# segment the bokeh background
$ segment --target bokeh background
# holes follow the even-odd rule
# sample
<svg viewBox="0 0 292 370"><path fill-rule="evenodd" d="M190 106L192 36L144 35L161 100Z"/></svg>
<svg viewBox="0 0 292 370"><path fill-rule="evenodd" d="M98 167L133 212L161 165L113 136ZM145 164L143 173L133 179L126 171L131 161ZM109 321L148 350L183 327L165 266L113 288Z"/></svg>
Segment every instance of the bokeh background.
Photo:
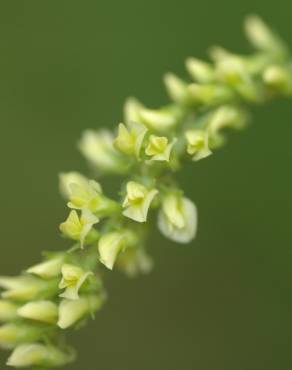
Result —
<svg viewBox="0 0 292 370"><path fill-rule="evenodd" d="M200 212L199 236L191 245L183 246L166 241L157 233L152 235L151 250L156 262L155 270L149 276L130 280L118 273L108 275L109 302L88 327L71 334L71 343L78 347L79 355L77 362L66 369L144 370L292 370L292 314L291 190L292 186L291 165L292 102L281 100L263 108L254 110L254 124L244 133L231 135L229 145L208 159L185 169L179 176L186 192L196 203ZM64 242L59 238L58 225L65 217L67 211L57 189L57 175L60 171L73 170L88 171L75 145L83 129L103 126L112 127L121 119L122 105L127 96L134 95L153 108L167 102L161 79L164 72L172 71L184 76L183 61L189 55L205 58L208 46L219 43L238 52L250 51L242 32L242 20L246 14L257 12L276 28L292 45L291 28L292 3L287 1L181 0L127 0L119 1L29 0L23 1L7 0L0 3L0 113L1 137L0 154L1 176L0 198L1 210L1 245L0 274L14 274L37 261L43 249L61 250ZM0 352L0 369L4 370L7 353Z"/></svg>

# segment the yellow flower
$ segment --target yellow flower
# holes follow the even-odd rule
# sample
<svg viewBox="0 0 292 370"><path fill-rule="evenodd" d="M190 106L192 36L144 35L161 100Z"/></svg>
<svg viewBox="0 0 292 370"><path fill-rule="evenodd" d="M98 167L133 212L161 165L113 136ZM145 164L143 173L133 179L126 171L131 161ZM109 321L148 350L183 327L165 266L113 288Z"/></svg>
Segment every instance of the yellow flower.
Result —
<svg viewBox="0 0 292 370"><path fill-rule="evenodd" d="M154 135L150 135L149 140L148 146L146 147L145 152L147 155L152 157L151 160L158 161L166 161L168 162L170 157L171 151L176 141L176 139L174 139L170 144L167 137L161 137Z"/></svg>
<svg viewBox="0 0 292 370"><path fill-rule="evenodd" d="M71 211L66 221L60 225L60 229L65 235L74 240L79 240L82 248L83 248L85 240L92 228L94 224L98 223L99 219L89 211L85 209L83 210L80 218L75 210Z"/></svg>
<svg viewBox="0 0 292 370"><path fill-rule="evenodd" d="M114 141L114 145L118 150L127 155L132 156L132 155L139 159L140 152L147 129L143 124L132 122L128 123L129 129L121 122L119 125L118 135Z"/></svg>
<svg viewBox="0 0 292 370"><path fill-rule="evenodd" d="M188 154L192 155L194 161L198 161L199 160L207 157L212 154L211 150L209 148L209 144L208 133L205 131L201 130L197 130L193 129L195 130L190 130L185 133L185 134L187 141L187 150Z"/></svg>
<svg viewBox="0 0 292 370"><path fill-rule="evenodd" d="M81 287L90 275L94 274L91 272L85 272L79 267L74 265L68 264L64 264L62 267L62 279L59 285L59 289L65 289L65 291L59 296L71 300L77 300L79 297L78 293Z"/></svg>
<svg viewBox="0 0 292 370"><path fill-rule="evenodd" d="M149 208L155 196L158 194L158 190L154 189L149 190L144 186L134 181L130 181L127 185L127 194L124 200L123 205L124 208L123 215L135 221L140 222L144 222L146 221Z"/></svg>
<svg viewBox="0 0 292 370"><path fill-rule="evenodd" d="M158 226L163 235L172 240L181 243L188 243L195 237L197 229L197 210L195 206L192 201L178 193L171 193L164 197L161 209L158 216Z"/></svg>

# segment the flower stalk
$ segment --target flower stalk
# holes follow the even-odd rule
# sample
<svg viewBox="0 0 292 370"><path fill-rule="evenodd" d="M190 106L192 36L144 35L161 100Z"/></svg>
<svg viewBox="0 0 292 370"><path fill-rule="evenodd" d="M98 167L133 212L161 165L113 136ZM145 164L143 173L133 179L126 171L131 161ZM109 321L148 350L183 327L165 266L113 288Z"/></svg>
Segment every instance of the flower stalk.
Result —
<svg viewBox="0 0 292 370"><path fill-rule="evenodd" d="M15 367L56 367L74 361L75 353L60 340L65 329L75 327L92 317L103 305L106 299L102 278L105 272L116 268L131 276L151 271L153 263L147 252L147 239L150 219L156 217L158 228L165 237L178 243L190 243L197 234L198 211L193 201L184 195L176 180L176 173L186 162L208 160L227 140L226 129L239 130L245 128L249 120L248 105L266 103L279 96L292 97L292 61L285 43L257 17L253 16L247 19L245 27L248 38L256 51L248 56L238 55L219 47L211 48L211 63L192 58L185 60L191 81L185 81L171 73L166 74L164 81L171 103L159 109L148 109L136 99L130 97L124 105L124 120L113 133L106 130L86 131L79 142L80 151L90 163L99 179L103 176L114 176L121 183L119 194L114 200L106 194L99 182L76 172L62 173L60 177L60 191L66 200L68 208L68 217L60 226L61 234L73 244L68 250L47 254L39 264L34 265L17 277L0 277L0 286L3 290L0 302L0 347L13 350L6 364Z"/></svg>

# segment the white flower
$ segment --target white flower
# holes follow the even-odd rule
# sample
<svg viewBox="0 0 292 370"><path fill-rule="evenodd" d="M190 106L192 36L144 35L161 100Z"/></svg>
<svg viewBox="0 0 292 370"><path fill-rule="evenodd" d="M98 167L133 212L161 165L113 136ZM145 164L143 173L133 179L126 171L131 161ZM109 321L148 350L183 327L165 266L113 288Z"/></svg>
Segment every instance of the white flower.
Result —
<svg viewBox="0 0 292 370"><path fill-rule="evenodd" d="M87 272L83 271L80 267L70 264L64 264L62 267L62 279L59 285L59 289L65 289L65 291L59 296L64 298L73 300L77 300L79 297L78 293L81 287L85 282L90 275L93 275L93 273L88 271Z"/></svg>
<svg viewBox="0 0 292 370"><path fill-rule="evenodd" d="M176 193L170 193L169 195L165 196L162 203L162 207L159 213L158 218L158 226L163 235L172 240L181 243L187 243L191 241L195 237L197 229L197 211L196 207L191 200L180 195Z"/></svg>
<svg viewBox="0 0 292 370"><path fill-rule="evenodd" d="M149 190L145 186L133 181L127 182L127 194L124 200L123 205L124 208L123 215L135 221L140 222L144 222L146 221L149 208L154 198L158 194L158 190L154 189Z"/></svg>

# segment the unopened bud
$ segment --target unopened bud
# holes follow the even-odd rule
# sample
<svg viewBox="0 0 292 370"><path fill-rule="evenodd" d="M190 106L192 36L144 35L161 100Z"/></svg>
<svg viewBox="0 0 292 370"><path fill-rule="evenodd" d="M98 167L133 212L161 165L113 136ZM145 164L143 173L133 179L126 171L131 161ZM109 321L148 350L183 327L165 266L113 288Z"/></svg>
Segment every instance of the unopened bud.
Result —
<svg viewBox="0 0 292 370"><path fill-rule="evenodd" d="M164 80L165 85L168 93L171 99L175 102L179 104L187 104L189 101L189 93L187 87L187 83L173 74L169 73L165 75Z"/></svg>
<svg viewBox="0 0 292 370"><path fill-rule="evenodd" d="M61 274L61 267L63 263L64 259L64 256L59 255L61 256L54 257L47 260L39 264L33 266L28 269L27 270L28 273L36 275L42 278L47 279L53 278Z"/></svg>
<svg viewBox="0 0 292 370"><path fill-rule="evenodd" d="M9 349L13 348L19 344L32 341L37 340L44 334L44 328L42 327L21 323L7 323L7 324L0 326L0 346L6 349Z"/></svg>
<svg viewBox="0 0 292 370"><path fill-rule="evenodd" d="M16 318L17 318L17 312L18 306L15 304L9 301L5 300L0 300L0 322L5 322L13 320Z"/></svg>
<svg viewBox="0 0 292 370"><path fill-rule="evenodd" d="M51 324L55 324L57 320L58 313L58 309L56 304L50 301L37 301L33 302L30 302L19 308L17 312L19 316L24 318L38 321Z"/></svg>
<svg viewBox="0 0 292 370"><path fill-rule="evenodd" d="M104 296L97 296L93 295L91 296L85 296L81 297L77 300L69 300L65 299L60 303L59 310L59 318L58 325L61 329L65 329L71 326L76 323L83 318L87 316L92 314L101 307L104 301Z"/></svg>
<svg viewBox="0 0 292 370"><path fill-rule="evenodd" d="M30 276L21 276L17 277L0 277L0 286L6 290L2 294L2 298L20 301L26 301L36 299L40 296L45 296L57 287L55 285L55 280L51 281L47 281L43 280Z"/></svg>
<svg viewBox="0 0 292 370"><path fill-rule="evenodd" d="M284 42L280 39L278 35L273 32L258 16L252 15L247 18L245 24L245 29L247 37L254 47L263 51L274 53L279 56L283 56L287 55L287 48Z"/></svg>
<svg viewBox="0 0 292 370"><path fill-rule="evenodd" d="M88 183L88 179L84 176L81 174L77 172L70 172L66 173L61 173L59 176L59 185L60 191L63 196L65 199L69 199L71 195L71 193L70 184L74 183L80 185L80 186L84 186Z"/></svg>
<svg viewBox="0 0 292 370"><path fill-rule="evenodd" d="M266 84L276 90L285 94L286 93L287 94L292 93L292 78L291 74L287 70L280 66L274 65L267 67L263 74L263 79Z"/></svg>
<svg viewBox="0 0 292 370"><path fill-rule="evenodd" d="M101 172L124 173L127 168L127 163L123 160L118 152L114 149L113 142L114 138L111 132L107 130L100 130L98 131L88 130L84 132L79 144L79 147L82 153L91 164L95 166L97 170Z"/></svg>
<svg viewBox="0 0 292 370"><path fill-rule="evenodd" d="M46 368L57 367L62 366L73 361L76 355L72 352L63 352L56 347L51 345L46 345L38 343L26 343L16 347L7 361L7 365L18 368L37 366L40 366Z"/></svg>
<svg viewBox="0 0 292 370"><path fill-rule="evenodd" d="M192 83L188 87L191 96L194 103L200 105L204 105L211 106L221 104L225 102L230 100L233 95L232 91L226 86L209 84L202 84L204 85Z"/></svg>
<svg viewBox="0 0 292 370"><path fill-rule="evenodd" d="M209 83L213 82L215 76L214 71L211 65L211 64L208 63L195 58L188 58L186 61L186 67L193 80L200 83Z"/></svg>

